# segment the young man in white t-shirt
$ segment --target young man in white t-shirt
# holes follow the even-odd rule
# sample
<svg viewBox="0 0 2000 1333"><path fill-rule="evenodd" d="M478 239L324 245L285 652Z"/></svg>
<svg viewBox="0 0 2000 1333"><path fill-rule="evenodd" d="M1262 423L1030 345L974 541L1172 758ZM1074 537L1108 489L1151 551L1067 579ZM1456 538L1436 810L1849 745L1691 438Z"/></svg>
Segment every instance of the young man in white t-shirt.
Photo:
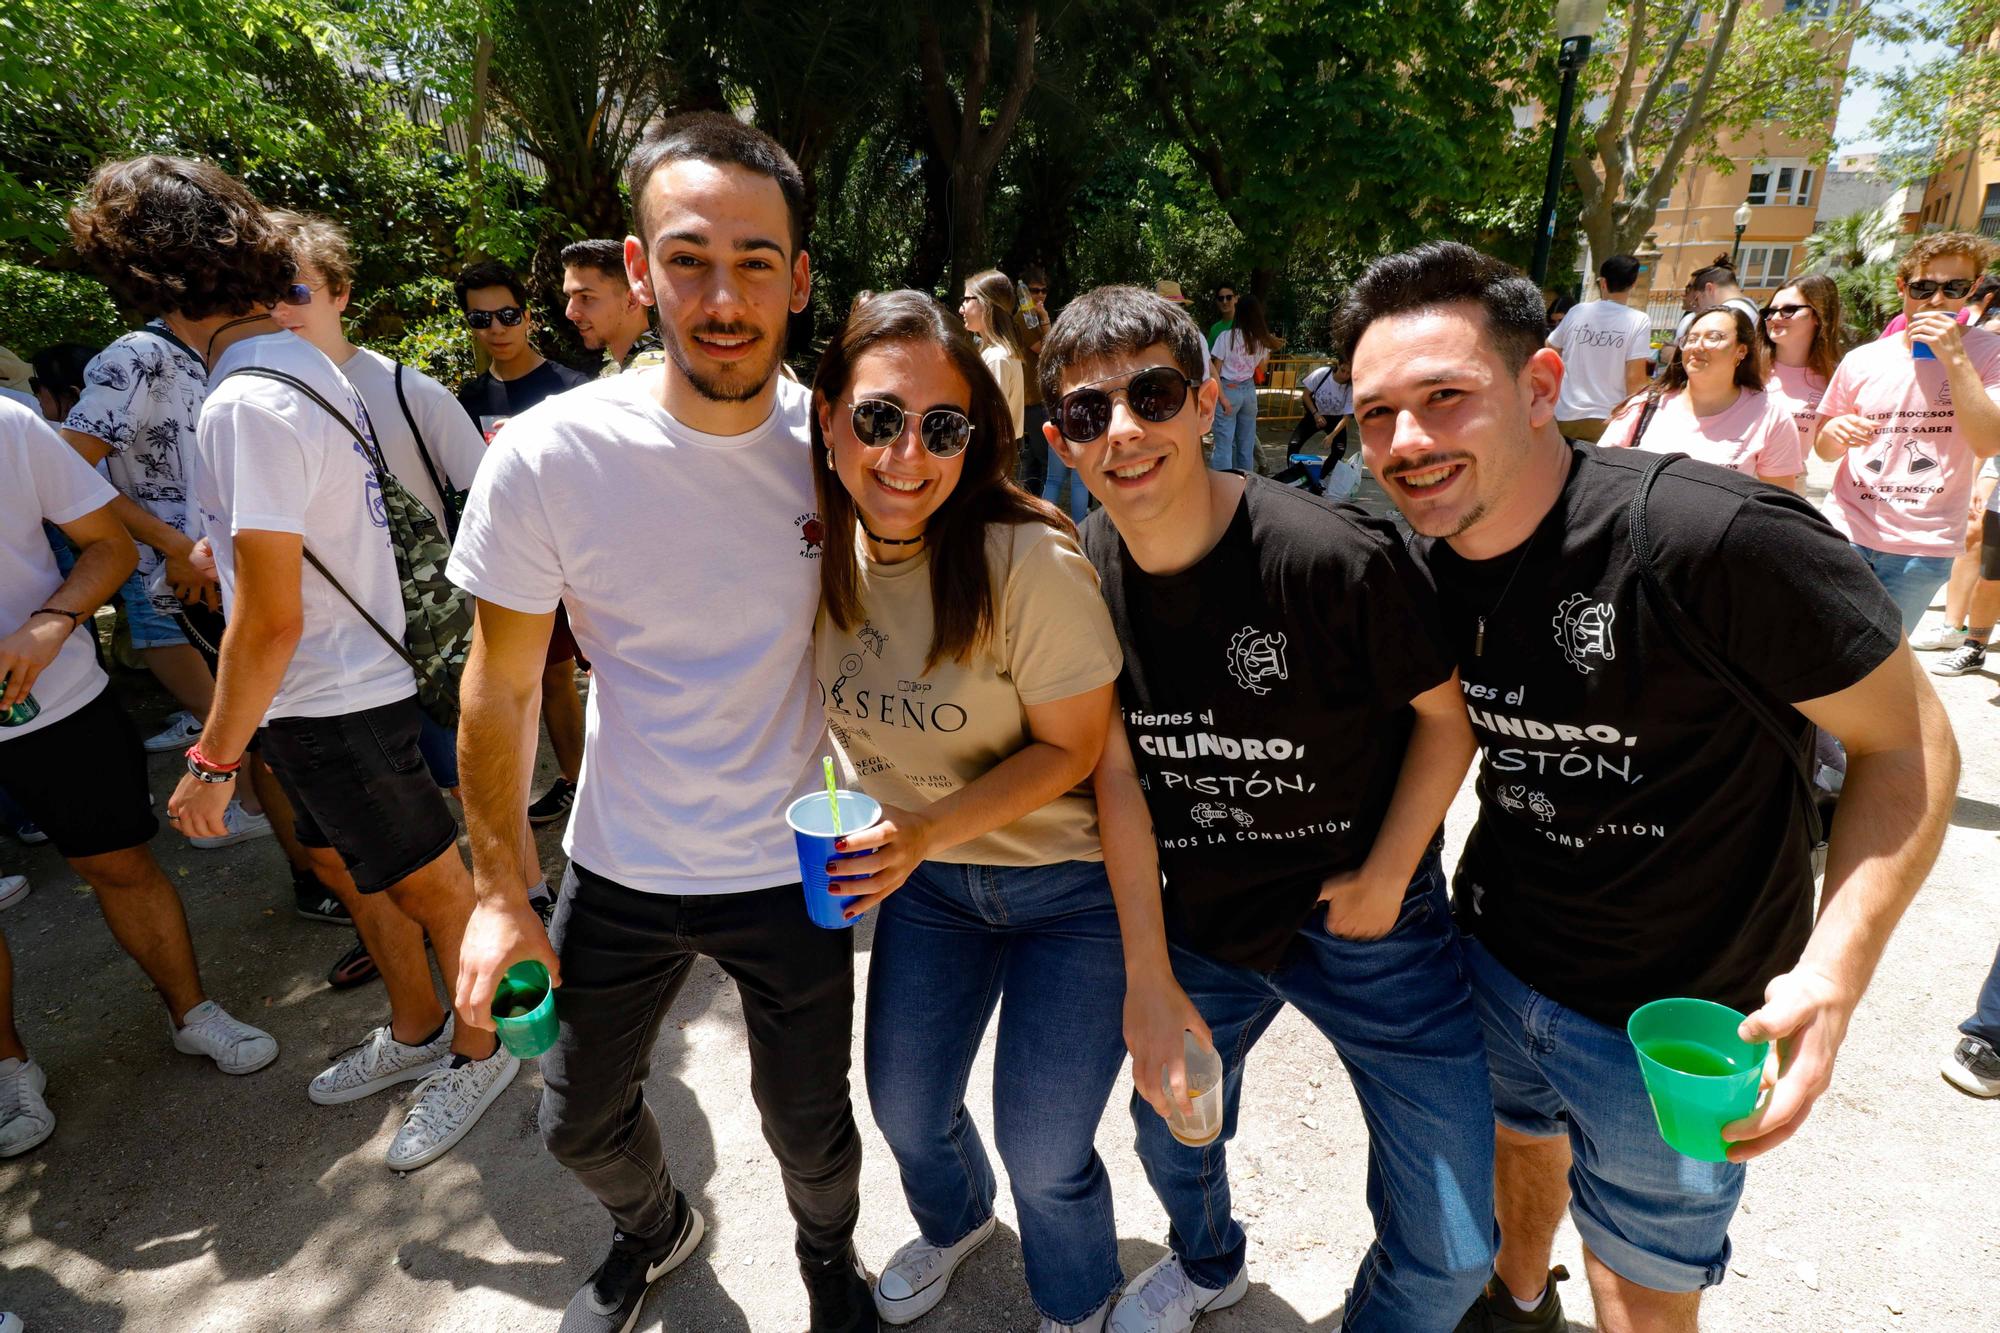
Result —
<svg viewBox="0 0 2000 1333"><path fill-rule="evenodd" d="M110 507L118 493L56 436L35 410L0 401L0 628L0 776L0 786L43 828L74 872L93 888L112 934L143 969L167 1005L176 1050L209 1056L226 1073L249 1074L275 1060L279 1046L268 1034L235 1020L204 993L180 898L146 846L159 827L150 807L145 751L133 724L107 688L110 681L96 660L92 616L137 565L136 547ZM56 1123L44 1100L45 1072L28 1057L12 1024L12 960L0 939L0 1159L27 1151L51 1134ZM41 524L54 523L80 550L68 577L60 573Z"/></svg>
<svg viewBox="0 0 2000 1333"><path fill-rule="evenodd" d="M568 1305L564 1333L621 1333L636 1321L649 1284L694 1251L705 1225L674 1183L644 1088L659 1027L697 957L711 957L738 982L762 1127L783 1171L815 1333L877 1329L870 1285L853 1251L861 1151L849 1094L853 988L852 935L809 922L785 806L813 783L824 734L810 663L820 535L812 485L806 391L779 376L788 321L809 299L802 177L777 143L726 115L700 113L653 126L626 166L638 234L624 244L635 293L659 310L667 364L597 382L519 416L494 440L470 498L449 573L479 598L477 631L463 684L464 792L478 892L456 999L461 1023L485 1023L498 977L517 961L540 960L559 981L560 1036L543 1060L543 1141L611 1213L611 1251ZM548 936L521 894L514 832L527 806L525 775L510 759L527 727L559 598L594 669L582 777L564 845L572 859Z"/></svg>
<svg viewBox="0 0 2000 1333"><path fill-rule="evenodd" d="M1629 308L1626 299L1641 269L1637 259L1623 253L1606 259L1598 270L1604 298L1571 307L1546 343L1562 355L1565 371L1555 419L1565 437L1593 443L1602 436L1613 409L1646 385L1651 362L1650 319L1646 312Z"/></svg>
<svg viewBox="0 0 2000 1333"><path fill-rule="evenodd" d="M423 1080L386 1157L391 1169L411 1171L454 1147L511 1080L519 1063L485 1031L455 1027L433 990L424 944L428 935L448 988L456 978L459 944L471 904L471 879L456 847L456 824L421 760L415 676L387 635L400 635L405 620L400 578L378 480L379 459L365 407L325 355L277 326L269 311L296 276L289 235L238 183L225 183L168 201L191 216L163 221L193 230L215 213L227 218L240 313L212 338L210 389L198 424L190 499L213 550L229 623L221 648L215 701L167 810L184 834L205 836L218 824L246 752L255 744L291 797L298 836L319 876L343 901L383 976L392 1018L312 1080L307 1095L318 1104L342 1104L406 1080Z"/></svg>

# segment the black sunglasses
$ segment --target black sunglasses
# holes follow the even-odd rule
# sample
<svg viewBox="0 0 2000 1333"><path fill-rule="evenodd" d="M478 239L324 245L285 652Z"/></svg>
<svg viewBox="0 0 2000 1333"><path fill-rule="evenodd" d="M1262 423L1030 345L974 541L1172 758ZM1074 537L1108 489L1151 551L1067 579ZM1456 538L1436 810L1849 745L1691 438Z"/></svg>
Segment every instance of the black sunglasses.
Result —
<svg viewBox="0 0 2000 1333"><path fill-rule="evenodd" d="M1776 318L1789 320L1805 313L1816 313L1813 307L1807 304L1768 305L1760 312L1765 320Z"/></svg>
<svg viewBox="0 0 2000 1333"><path fill-rule="evenodd" d="M493 310L472 310L466 312L465 319L468 326L476 330L483 330L489 328L497 316L501 326L514 327L522 323L525 313L523 307L510 305Z"/></svg>
<svg viewBox="0 0 2000 1333"><path fill-rule="evenodd" d="M937 407L924 411L919 420L919 436L924 448L938 459L955 457L967 449L974 427L969 417L958 409ZM865 446L882 447L894 444L904 433L908 414L899 405L880 399L859 399L852 406L851 424L857 439Z"/></svg>
<svg viewBox="0 0 2000 1333"><path fill-rule="evenodd" d="M1134 414L1149 422L1163 423L1179 415L1195 382L1175 367L1155 366L1136 373L1124 386L1107 390L1089 384L1063 395L1057 405L1056 423L1061 436L1074 443L1088 443L1103 436L1111 424L1114 394L1123 393Z"/></svg>
<svg viewBox="0 0 2000 1333"><path fill-rule="evenodd" d="M1912 297L1921 300L1931 299L1941 291L1948 299L1962 299L1970 295L1976 280L1967 278L1944 281L1921 279L1912 280L1907 283L1907 290Z"/></svg>

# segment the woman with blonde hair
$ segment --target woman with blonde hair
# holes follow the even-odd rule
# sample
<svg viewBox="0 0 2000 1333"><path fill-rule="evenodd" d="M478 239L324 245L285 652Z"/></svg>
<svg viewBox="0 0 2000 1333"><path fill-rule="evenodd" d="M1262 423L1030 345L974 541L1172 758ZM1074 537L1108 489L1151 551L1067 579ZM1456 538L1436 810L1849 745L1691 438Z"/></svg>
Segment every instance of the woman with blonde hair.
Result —
<svg viewBox="0 0 2000 1333"><path fill-rule="evenodd" d="M1025 360L1015 334L1012 312L1014 305L1014 286L1010 279L998 269L990 269L968 278L958 310L965 327L979 339L980 356L1001 388L1010 412L1012 429L1017 453L1024 426L1025 398Z"/></svg>

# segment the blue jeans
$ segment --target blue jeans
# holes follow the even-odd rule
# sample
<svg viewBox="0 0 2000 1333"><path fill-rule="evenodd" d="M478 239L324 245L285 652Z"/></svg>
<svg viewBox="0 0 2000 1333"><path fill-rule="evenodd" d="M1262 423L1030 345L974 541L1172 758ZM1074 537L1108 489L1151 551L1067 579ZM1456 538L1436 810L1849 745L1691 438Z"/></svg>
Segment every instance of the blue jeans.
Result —
<svg viewBox="0 0 2000 1333"><path fill-rule="evenodd" d="M997 1182L963 1101L972 1065L996 1006L1000 1011L993 1094L995 1140L1013 1189L1030 1293L1041 1314L1059 1323L1081 1322L1121 1286L1110 1179L1092 1144L1122 1064L1123 953L1109 884L1101 863L1075 862L1020 868L925 862L879 911L868 983L865 1067L872 1112L897 1161L910 1209L926 1242L953 1245L992 1216Z"/></svg>
<svg viewBox="0 0 2000 1333"><path fill-rule="evenodd" d="M1585 1244L1614 1272L1641 1286L1667 1292L1697 1291L1722 1281L1731 1251L1727 1233L1746 1180L1742 1164L1704 1162L1682 1156L1662 1140L1629 1037L1537 993L1505 968L1474 938L1464 945L1492 1072L1494 1106L1498 1122L1522 1134L1543 1137L1567 1136L1571 1149L1571 1215Z"/></svg>
<svg viewBox="0 0 2000 1333"><path fill-rule="evenodd" d="M1853 548L1876 575L1901 611L1906 636L1917 627L1934 596L1950 577L1952 558L1943 556L1910 556L1887 553L1852 543Z"/></svg>
<svg viewBox="0 0 2000 1333"><path fill-rule="evenodd" d="M1476 1298L1491 1272L1494 1249L1492 1104L1483 1044L1446 900L1442 867L1433 853L1413 879L1395 929L1379 941L1351 941L1327 934L1322 908L1300 929L1279 967L1268 973L1221 962L1170 941L1175 976L1206 1021L1225 1065L1223 1129L1213 1144L1193 1149L1173 1139L1163 1118L1135 1095L1131 1104L1141 1162L1171 1221L1169 1244L1192 1279L1208 1289L1225 1287L1245 1263L1246 1236L1231 1212L1225 1145L1235 1135L1246 1055L1288 1002L1329 1038L1350 1077L1370 1135L1367 1203L1378 1231L1346 1296L1343 1330L1451 1329Z"/></svg>
<svg viewBox="0 0 2000 1333"><path fill-rule="evenodd" d="M1089 494L1080 475L1064 461L1059 452L1044 439L1040 441L1046 457L1045 479L1041 494L1043 499L1052 504L1058 502L1066 477L1069 485L1069 511L1073 521L1080 525L1088 513Z"/></svg>
<svg viewBox="0 0 2000 1333"><path fill-rule="evenodd" d="M1965 1035L1982 1040L2000 1052L2000 953L1996 953L1995 961L1979 994L1973 1016L1960 1025L1960 1031Z"/></svg>
<svg viewBox="0 0 2000 1333"><path fill-rule="evenodd" d="M1218 412L1213 423L1214 444L1211 455L1211 467L1216 470L1237 469L1253 475L1256 471L1257 415L1257 397L1255 383L1223 381L1222 398L1231 410L1227 417Z"/></svg>
<svg viewBox="0 0 2000 1333"><path fill-rule="evenodd" d="M142 575L135 572L120 586L118 594L126 612L131 645L136 650L142 650L183 645L189 642L173 616L156 609Z"/></svg>

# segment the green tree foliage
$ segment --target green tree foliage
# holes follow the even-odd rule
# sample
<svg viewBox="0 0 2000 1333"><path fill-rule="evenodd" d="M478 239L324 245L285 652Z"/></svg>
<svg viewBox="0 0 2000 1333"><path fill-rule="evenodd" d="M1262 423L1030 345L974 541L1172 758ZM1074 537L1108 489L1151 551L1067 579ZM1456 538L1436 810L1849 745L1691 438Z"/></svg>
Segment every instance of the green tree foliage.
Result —
<svg viewBox="0 0 2000 1333"><path fill-rule="evenodd" d="M1581 223L1598 255L1635 251L1682 172L1696 163L1724 172L1735 170L1730 141L1768 119L1808 126L1830 123L1839 98L1839 83L1829 75L1829 58L1872 22L1868 6L1843 4L1826 20L1810 20L1806 11L1767 13L1753 0L1628 0L1614 12L1585 72L1580 97L1602 94L1608 104L1591 125L1579 124L1568 160L1582 199Z"/></svg>
<svg viewBox="0 0 2000 1333"><path fill-rule="evenodd" d="M1993 40L2000 27L2000 0L1925 0L1894 10L1884 17L1884 36L1890 43L1944 42L1950 50L1934 59L1910 64L1875 78L1884 96L1869 132L1884 140L1883 170L1904 182L1922 181L1941 161L1976 145L2000 120L2000 44Z"/></svg>

